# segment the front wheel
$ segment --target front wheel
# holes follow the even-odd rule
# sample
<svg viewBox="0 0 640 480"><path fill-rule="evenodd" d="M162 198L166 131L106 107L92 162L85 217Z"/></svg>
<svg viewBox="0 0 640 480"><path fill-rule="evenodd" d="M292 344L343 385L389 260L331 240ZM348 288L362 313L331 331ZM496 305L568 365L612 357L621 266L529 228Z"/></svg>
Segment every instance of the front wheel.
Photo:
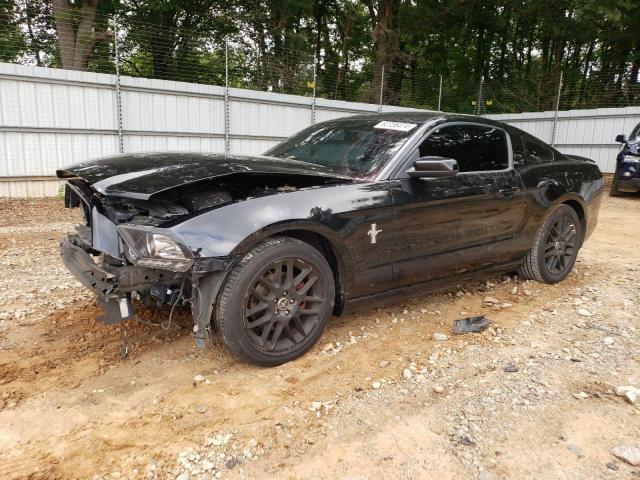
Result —
<svg viewBox="0 0 640 480"><path fill-rule="evenodd" d="M560 205L545 221L536 235L534 243L518 273L524 278L550 284L560 282L568 276L576 260L582 237L581 225L578 216L574 209L567 205Z"/></svg>
<svg viewBox="0 0 640 480"><path fill-rule="evenodd" d="M323 255L311 245L293 238L281 237L269 239L259 244L246 254L232 270L223 286L217 302L216 320L224 342L235 354L246 361L263 366L275 366L298 358L309 350L323 333L333 309L335 294L335 286L332 271Z"/></svg>

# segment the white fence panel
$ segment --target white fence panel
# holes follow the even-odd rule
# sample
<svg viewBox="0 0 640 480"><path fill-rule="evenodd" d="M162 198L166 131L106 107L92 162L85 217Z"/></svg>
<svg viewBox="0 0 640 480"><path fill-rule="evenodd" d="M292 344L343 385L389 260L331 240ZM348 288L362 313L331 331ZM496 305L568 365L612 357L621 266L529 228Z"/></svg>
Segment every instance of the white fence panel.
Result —
<svg viewBox="0 0 640 480"><path fill-rule="evenodd" d="M563 111L559 112L555 146L560 151L564 153L584 156L594 160L603 172L612 173L615 169L616 156L620 149L620 144L615 142L616 135L622 133L629 134L635 125L640 124L640 107L627 107L623 108L607 108ZM519 114L490 114L485 117L506 122L527 132L547 142L551 142L553 124L555 112L530 112Z"/></svg>
<svg viewBox="0 0 640 480"><path fill-rule="evenodd" d="M119 153L116 76L0 63L0 195L38 195L56 193L58 182L52 177L57 168L90 158ZM229 88L229 104L225 105L225 87L140 78L120 77L123 145L125 152L159 150L221 152L225 150L225 125L228 125L229 153L256 155L311 124L313 99L308 97ZM640 107L560 112L555 146L563 152L586 156L596 160L604 172L612 172L619 145L613 141L616 134L629 132L640 120ZM534 112L520 114L486 115L514 125L548 142L552 135L554 112ZM315 114L316 122L362 113L374 113L380 110L379 105L321 99L316 99ZM408 109L384 105L382 111L403 111Z"/></svg>
<svg viewBox="0 0 640 480"><path fill-rule="evenodd" d="M115 86L116 77L111 75L43 68L0 63L0 196L56 194L58 183L53 176L56 169L94 157L115 154L119 152L117 98ZM140 78L120 77L121 122L124 152L157 151L190 151L225 152L225 125L228 125L229 153L257 155L312 123L312 98L308 97L230 88L227 110L224 87ZM378 112L378 105L317 99L316 122L358 113ZM385 111L402 110L384 106Z"/></svg>

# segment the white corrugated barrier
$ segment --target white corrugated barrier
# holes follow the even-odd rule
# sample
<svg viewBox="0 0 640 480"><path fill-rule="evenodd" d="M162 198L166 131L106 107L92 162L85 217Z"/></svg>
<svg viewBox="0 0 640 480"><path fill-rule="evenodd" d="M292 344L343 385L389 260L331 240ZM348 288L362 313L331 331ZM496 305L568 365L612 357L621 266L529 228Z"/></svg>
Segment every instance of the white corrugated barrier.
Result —
<svg viewBox="0 0 640 480"><path fill-rule="evenodd" d="M94 157L119 153L115 76L111 75L0 63L0 196L43 196L56 194L60 183L52 177L57 168ZM225 87L140 78L120 77L123 147L125 152L160 150L221 152L225 151ZM312 118L312 98L232 88L229 92L229 154L259 154L290 135L310 125ZM316 99L316 122L357 113L370 113L378 111L378 105ZM384 106L383 111L411 110L398 107Z"/></svg>
<svg viewBox="0 0 640 480"><path fill-rule="evenodd" d="M616 156L622 146L614 140L618 134L630 135L631 131L640 121L640 107L625 107L623 108L606 108L562 111L558 112L558 122L556 135L555 148L564 153L583 156L595 160L603 172L612 173L615 169ZM486 117L505 122L521 129L547 142L551 142L552 132L555 112L551 111L544 112L530 112L518 114L491 114Z"/></svg>
<svg viewBox="0 0 640 480"><path fill-rule="evenodd" d="M59 184L53 177L56 168L94 157L118 153L119 149L115 76L111 75L0 63L0 196L42 196L56 194ZM129 77L120 77L123 147L125 152L157 150L223 152L225 148L225 87ZM239 154L260 154L274 144L311 124L313 98L231 88L229 92L228 130L229 152ZM594 158L604 171L612 171L618 146L613 140L617 133L629 133L633 125L640 122L640 107L560 112L556 144L561 151ZM550 141L554 112L536 112L520 114L487 115L519 127L546 141ZM315 115L318 122L350 114L378 112L378 105L329 100L317 98ZM383 111L411 110L385 105Z"/></svg>

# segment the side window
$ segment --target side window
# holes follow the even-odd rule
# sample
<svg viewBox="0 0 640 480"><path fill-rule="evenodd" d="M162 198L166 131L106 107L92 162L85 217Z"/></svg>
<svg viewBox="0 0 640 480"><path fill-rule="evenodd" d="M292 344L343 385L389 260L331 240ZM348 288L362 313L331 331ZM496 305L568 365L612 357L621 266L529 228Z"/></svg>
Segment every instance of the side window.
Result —
<svg viewBox="0 0 640 480"><path fill-rule="evenodd" d="M461 172L500 170L508 168L508 146L506 134L503 130L489 126L469 125L453 125L442 127L431 133L419 147L419 157L430 156L440 156L457 160Z"/></svg>
<svg viewBox="0 0 640 480"><path fill-rule="evenodd" d="M527 159L524 165L538 164L550 162L554 161L554 154L552 148L543 142L527 134L524 138L527 152Z"/></svg>

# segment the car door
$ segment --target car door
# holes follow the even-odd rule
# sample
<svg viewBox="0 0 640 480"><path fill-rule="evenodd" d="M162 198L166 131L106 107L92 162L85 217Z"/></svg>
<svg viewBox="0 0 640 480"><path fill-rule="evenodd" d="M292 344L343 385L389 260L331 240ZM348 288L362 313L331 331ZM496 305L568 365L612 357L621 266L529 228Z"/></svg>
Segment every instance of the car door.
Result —
<svg viewBox="0 0 640 480"><path fill-rule="evenodd" d="M508 245L522 223L524 215L523 192L521 181L514 170L509 136L505 130L491 125L457 122L440 125L431 130L394 175L392 190L394 205L394 231L396 239L393 255L393 270L394 286L403 286L462 273L507 260L510 255ZM438 156L455 159L461 171L456 176L429 178L411 178L406 173L416 159L427 156Z"/></svg>

